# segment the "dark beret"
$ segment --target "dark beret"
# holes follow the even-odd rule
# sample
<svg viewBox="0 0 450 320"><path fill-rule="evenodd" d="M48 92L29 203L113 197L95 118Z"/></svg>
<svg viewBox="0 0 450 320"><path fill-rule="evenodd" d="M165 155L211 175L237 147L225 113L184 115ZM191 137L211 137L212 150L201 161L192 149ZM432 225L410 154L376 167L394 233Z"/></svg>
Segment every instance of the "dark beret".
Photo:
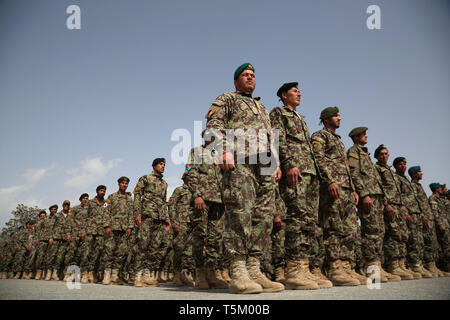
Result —
<svg viewBox="0 0 450 320"><path fill-rule="evenodd" d="M98 185L100 186L97 186L96 191L97 192L102 189L106 190L107 189L106 186L102 185Z"/></svg>
<svg viewBox="0 0 450 320"><path fill-rule="evenodd" d="M408 170L409 175L415 174L416 173L420 171L421 171L421 170L420 166L412 166L414 167L410 167Z"/></svg>
<svg viewBox="0 0 450 320"><path fill-rule="evenodd" d="M379 153L383 150L387 150L387 148L384 144L380 144L382 145L379 145L375 151L374 155L376 159L378 157Z"/></svg>
<svg viewBox="0 0 450 320"><path fill-rule="evenodd" d="M332 116L334 116L339 112L339 108L336 106L332 107L328 107L323 110L322 111L320 115L320 119L322 119L322 120Z"/></svg>
<svg viewBox="0 0 450 320"><path fill-rule="evenodd" d="M46 215L47 214L45 210L41 210L38 215L39 217L41 214L45 214Z"/></svg>
<svg viewBox="0 0 450 320"><path fill-rule="evenodd" d="M398 157L394 159L393 164L395 166L400 163L403 162L407 163L406 162L406 158L402 157Z"/></svg>
<svg viewBox="0 0 450 320"><path fill-rule="evenodd" d="M123 176L118 179L118 183L120 183L124 181L128 183L130 182L130 179L128 177L124 176Z"/></svg>
<svg viewBox="0 0 450 320"><path fill-rule="evenodd" d="M438 183L431 183L429 186L432 191L441 187L442 186Z"/></svg>
<svg viewBox="0 0 450 320"><path fill-rule="evenodd" d="M278 90L276 94L277 96L281 98L282 93L285 92L289 91L290 89L295 87L298 88L298 82L291 82L289 83L284 83Z"/></svg>
<svg viewBox="0 0 450 320"><path fill-rule="evenodd" d="M58 205L55 204L51 206L50 205L49 209L50 211L53 207L54 208L58 209Z"/></svg>
<svg viewBox="0 0 450 320"><path fill-rule="evenodd" d="M157 158L153 160L152 167L154 167L160 163L162 162L166 162L165 158Z"/></svg>
<svg viewBox="0 0 450 320"><path fill-rule="evenodd" d="M86 193L84 193L80 195L79 200L81 201L84 197L88 197L90 196Z"/></svg>
<svg viewBox="0 0 450 320"><path fill-rule="evenodd" d="M235 81L244 70L253 70L251 71L255 72L255 70L253 66L249 63L244 63L237 68L234 73L234 79Z"/></svg>
<svg viewBox="0 0 450 320"><path fill-rule="evenodd" d="M367 131L369 129L366 127L357 127L353 129L352 129L349 134L349 137L352 137L360 134Z"/></svg>

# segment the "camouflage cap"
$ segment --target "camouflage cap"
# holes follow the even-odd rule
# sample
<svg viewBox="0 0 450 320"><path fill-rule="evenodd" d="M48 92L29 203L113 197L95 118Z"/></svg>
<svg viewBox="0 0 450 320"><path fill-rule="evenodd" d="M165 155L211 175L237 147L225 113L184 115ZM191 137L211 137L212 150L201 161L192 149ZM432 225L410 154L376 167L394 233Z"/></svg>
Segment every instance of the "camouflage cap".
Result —
<svg viewBox="0 0 450 320"><path fill-rule="evenodd" d="M352 129L349 134L349 137L352 137L358 135L367 131L369 129L366 127L357 127L353 129Z"/></svg>
<svg viewBox="0 0 450 320"><path fill-rule="evenodd" d="M69 205L70 207L70 201L68 200L64 200L63 205L64 206L65 205Z"/></svg>
<svg viewBox="0 0 450 320"><path fill-rule="evenodd" d="M130 179L128 177L124 176L121 177L117 180L119 184L120 183L124 181L128 183L130 182Z"/></svg>
<svg viewBox="0 0 450 320"><path fill-rule="evenodd" d="M295 87L298 88L298 82L292 82L288 83L284 83L278 90L276 94L280 99L282 94L284 92L286 92Z"/></svg>
<svg viewBox="0 0 450 320"><path fill-rule="evenodd" d="M441 187L442 186L438 183L431 183L429 186L432 191Z"/></svg>
<svg viewBox="0 0 450 320"><path fill-rule="evenodd" d="M323 110L322 111L320 115L320 119L322 119L322 120L332 116L334 116L339 112L339 108L336 106L332 107L328 107Z"/></svg>
<svg viewBox="0 0 450 320"><path fill-rule="evenodd" d="M377 158L379 154L382 150L387 150L387 147L383 144L382 144L378 146L374 153L375 158Z"/></svg>
<svg viewBox="0 0 450 320"><path fill-rule="evenodd" d="M393 164L395 166L400 163L403 162L407 163L406 162L406 158L402 157L398 157L394 159Z"/></svg>
<svg viewBox="0 0 450 320"><path fill-rule="evenodd" d="M50 211L53 207L54 208L58 209L58 205L56 204L55 204L51 206L50 205L49 209Z"/></svg>
<svg viewBox="0 0 450 320"><path fill-rule="evenodd" d="M421 170L420 166L413 166L409 168L408 171L409 175L411 175L416 173L420 171L421 171Z"/></svg>
<svg viewBox="0 0 450 320"><path fill-rule="evenodd" d="M235 81L244 70L253 70L251 71L255 72L255 70L253 66L249 63L244 63L237 68L234 73L234 79Z"/></svg>

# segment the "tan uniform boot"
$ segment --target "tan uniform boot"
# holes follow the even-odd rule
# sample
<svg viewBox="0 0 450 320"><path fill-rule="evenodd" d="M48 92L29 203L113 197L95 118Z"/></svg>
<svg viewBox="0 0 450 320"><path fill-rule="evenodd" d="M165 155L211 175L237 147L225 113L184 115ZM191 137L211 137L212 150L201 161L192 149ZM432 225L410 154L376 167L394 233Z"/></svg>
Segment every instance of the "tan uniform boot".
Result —
<svg viewBox="0 0 450 320"><path fill-rule="evenodd" d="M351 277L357 279L360 283L360 285L366 285L367 283L367 277L361 275L357 273L352 269L349 261L341 261L341 264L344 271Z"/></svg>
<svg viewBox="0 0 450 320"><path fill-rule="evenodd" d="M366 270L366 275L368 278L373 275L377 273L375 272L379 272L380 280L382 283L388 282L388 279L385 274L384 275L381 269L381 265L380 261L374 260L376 261L373 261L366 263L365 268ZM367 273L367 271L370 269L368 268L373 268L371 272L372 273Z"/></svg>
<svg viewBox="0 0 450 320"><path fill-rule="evenodd" d="M111 283L111 270L110 268L106 268L104 271L104 276L102 282L102 284L106 285L110 285Z"/></svg>
<svg viewBox="0 0 450 320"><path fill-rule="evenodd" d="M269 280L262 272L261 274L260 266L260 262L257 258L253 257L249 257L247 261L247 268L250 279L261 285L263 288L263 292L269 293L274 292L279 292L285 289L283 284Z"/></svg>
<svg viewBox="0 0 450 320"><path fill-rule="evenodd" d="M159 285L159 283L154 271L152 272L151 273L149 269L144 269L142 280L143 281L145 286L148 287L158 287Z"/></svg>
<svg viewBox="0 0 450 320"><path fill-rule="evenodd" d="M348 275L346 271L344 271L341 260L337 260L330 262L330 266L327 275L330 280L334 286L356 286L360 285L360 281L359 280Z"/></svg>
<svg viewBox="0 0 450 320"><path fill-rule="evenodd" d="M222 277L228 284L231 283L231 278L229 274L229 270L226 268L227 269L223 269L222 272Z"/></svg>
<svg viewBox="0 0 450 320"><path fill-rule="evenodd" d="M173 282L174 276L175 275L171 272L168 272L168 282Z"/></svg>
<svg viewBox="0 0 450 320"><path fill-rule="evenodd" d="M312 274L309 268L309 259L307 258L302 258L297 265L297 266L299 273L303 273L306 277L307 278L314 281L318 284L320 290L321 289L326 288L330 288L333 286L331 282L327 279L322 279L316 275Z"/></svg>
<svg viewBox="0 0 450 320"><path fill-rule="evenodd" d="M204 267L196 268L195 283L195 287L199 289L204 290L209 289L210 287L209 283L206 277L206 267L202 266Z"/></svg>
<svg viewBox="0 0 450 320"><path fill-rule="evenodd" d="M181 279L184 284L185 285L190 287L194 287L195 285L195 283L192 275L187 269L183 269L181 272Z"/></svg>
<svg viewBox="0 0 450 320"><path fill-rule="evenodd" d="M280 283L285 284L286 279L285 276L284 267L280 266L275 269L275 281Z"/></svg>
<svg viewBox="0 0 450 320"><path fill-rule="evenodd" d="M88 272L88 279L89 283L94 283L94 271L92 270Z"/></svg>
<svg viewBox="0 0 450 320"><path fill-rule="evenodd" d="M380 261L379 264L379 268L381 269L381 273L387 277L389 283L390 282L397 282L401 281L401 277L390 273L383 269L383 268Z"/></svg>
<svg viewBox="0 0 450 320"><path fill-rule="evenodd" d="M163 283L167 282L163 279L163 271L157 271L155 272L156 276L156 277L159 283Z"/></svg>
<svg viewBox="0 0 450 320"><path fill-rule="evenodd" d="M431 273L433 278L435 278L439 277L439 272L438 270L434 268L434 262L427 262L424 267L429 273Z"/></svg>
<svg viewBox="0 0 450 320"><path fill-rule="evenodd" d="M299 261L287 260L286 264L285 275L285 283L286 289L291 290L315 290L320 288L317 282L309 279L303 274L299 272Z"/></svg>
<svg viewBox="0 0 450 320"><path fill-rule="evenodd" d="M117 269L112 269L111 272L111 276L110 280L111 284L115 284L122 285L124 284L124 280L123 282L122 279L119 278L119 270ZM125 281L127 281L126 279Z"/></svg>
<svg viewBox="0 0 450 320"><path fill-rule="evenodd" d="M209 267L207 268L206 269L206 279L208 283L211 288L222 289L226 289L229 287L227 282L226 281L222 279L221 273L219 269L214 270L213 268Z"/></svg>
<svg viewBox="0 0 450 320"><path fill-rule="evenodd" d="M412 271L419 273L420 273L423 278L432 278L432 274L424 269L421 265L421 263L416 263L416 264L412 266Z"/></svg>
<svg viewBox="0 0 450 320"><path fill-rule="evenodd" d="M405 263L405 259L400 259L399 261L399 265L401 269L411 274L414 278L415 279L421 279L422 277L421 273L417 272L415 272L412 270L406 267Z"/></svg>
<svg viewBox="0 0 450 320"><path fill-rule="evenodd" d="M319 279L317 282L319 286L319 288L329 288L333 287L333 285L331 281L323 274L320 268L316 267L311 270L311 272L315 277Z"/></svg>
<svg viewBox="0 0 450 320"><path fill-rule="evenodd" d="M51 269L47 269L46 274L45 281L47 281L51 280L52 271Z"/></svg>
<svg viewBox="0 0 450 320"><path fill-rule="evenodd" d="M87 284L89 282L88 275L88 271L82 271L82 275L81 282L83 284Z"/></svg>
<svg viewBox="0 0 450 320"><path fill-rule="evenodd" d="M137 287L143 287L144 285L144 281L143 283L142 278L143 270L139 270L135 275L134 286Z"/></svg>
<svg viewBox="0 0 450 320"><path fill-rule="evenodd" d="M400 260L393 260L388 263L388 271L393 275L399 276L401 279L402 280L413 280L414 278L413 274L407 272L400 268L399 261Z"/></svg>
<svg viewBox="0 0 450 320"><path fill-rule="evenodd" d="M175 271L174 279L173 280L173 284L178 287L184 286L184 285L181 279L181 272L179 271ZM197 279L196 277L196 282L195 282L197 285ZM197 275L196 276L197 278Z"/></svg>
<svg viewBox="0 0 450 320"><path fill-rule="evenodd" d="M39 269L36 271L36 274L34 278L35 280L39 280L41 279L42 271L43 270Z"/></svg>
<svg viewBox="0 0 450 320"><path fill-rule="evenodd" d="M22 272L17 272L15 276L14 275L13 279L20 279L21 273Z"/></svg>
<svg viewBox="0 0 450 320"><path fill-rule="evenodd" d="M0 279L7 279L6 274L6 272L1 272L0 275Z"/></svg>
<svg viewBox="0 0 450 320"><path fill-rule="evenodd" d="M436 271L438 273L439 277L449 277L450 275L450 273L448 272L446 272L442 270L438 269L434 261L433 262L433 267Z"/></svg>
<svg viewBox="0 0 450 320"><path fill-rule="evenodd" d="M21 279L22 279L26 280L28 276L28 272L23 272L22 275Z"/></svg>
<svg viewBox="0 0 450 320"><path fill-rule="evenodd" d="M251 279L247 270L245 257L235 257L232 262L232 280L229 285L230 293L237 294L251 294L264 292L262 286Z"/></svg>
<svg viewBox="0 0 450 320"><path fill-rule="evenodd" d="M51 276L51 280L59 281L60 279L58 275L58 271L57 269L53 269L52 275Z"/></svg>

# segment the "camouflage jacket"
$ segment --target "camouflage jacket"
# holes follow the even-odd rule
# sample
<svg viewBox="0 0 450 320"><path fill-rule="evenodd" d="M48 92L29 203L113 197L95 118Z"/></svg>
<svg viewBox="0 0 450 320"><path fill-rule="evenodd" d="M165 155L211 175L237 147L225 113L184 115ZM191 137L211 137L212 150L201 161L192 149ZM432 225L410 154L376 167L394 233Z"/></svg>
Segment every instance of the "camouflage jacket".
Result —
<svg viewBox="0 0 450 320"><path fill-rule="evenodd" d="M400 189L402 194L402 198L405 206L410 214L414 213L417 214L421 213L421 211L418 200L416 196L416 194L411 182L410 182L406 176L395 173L396 177L397 176L400 183Z"/></svg>
<svg viewBox="0 0 450 320"><path fill-rule="evenodd" d="M349 147L347 154L349 166L353 183L355 187L355 190L361 198L362 198L368 195L384 195L379 174L370 158L370 154L367 148L356 144L354 144L350 149Z"/></svg>
<svg viewBox="0 0 450 320"><path fill-rule="evenodd" d="M81 236L85 231L86 226L85 222L87 221L88 217L88 208L87 203L84 207L81 204L71 208L71 211L75 227L72 231L72 236L77 236L75 235Z"/></svg>
<svg viewBox="0 0 450 320"><path fill-rule="evenodd" d="M52 238L58 240L65 240L67 236L67 235L71 234L72 223L73 222L68 220L72 220L70 216L71 213L69 208L69 212L70 213L66 214L61 211L56 213L54 217L54 222L52 232Z"/></svg>
<svg viewBox="0 0 450 320"><path fill-rule="evenodd" d="M322 183L330 184L334 182L343 187L348 188L354 191L354 187L352 181L349 167L346 153L346 149L339 135L326 128L325 128L316 132L312 135L313 149L315 156L322 180Z"/></svg>
<svg viewBox="0 0 450 320"><path fill-rule="evenodd" d="M86 219L79 219L81 232L79 233L83 233L95 235L104 235L104 230L105 220L107 216L107 210L106 212L107 203L104 201L99 203L96 196L94 198L88 201L86 205L87 209L87 214Z"/></svg>
<svg viewBox="0 0 450 320"><path fill-rule="evenodd" d="M169 201L169 210L172 223L173 226L177 225L181 225L187 223L192 222L193 211L192 200L192 194L187 186L188 185L184 185L177 187L174 191Z"/></svg>
<svg viewBox="0 0 450 320"><path fill-rule="evenodd" d="M278 131L279 143L279 157L281 169L284 173L291 168L297 167L301 173L307 173L313 175L317 175L316 164L309 131L303 117L295 111L288 107L284 106L275 108L270 112L270 116L272 127Z"/></svg>
<svg viewBox="0 0 450 320"><path fill-rule="evenodd" d="M50 239L52 235L52 228L50 224L50 217L48 217L46 216L43 220L39 220L39 221L36 226L36 228L37 238L41 241Z"/></svg>
<svg viewBox="0 0 450 320"><path fill-rule="evenodd" d="M228 151L234 150L234 155L235 159L244 159L257 154L271 151L275 153L272 143L272 135L269 114L263 105L258 102L259 98L254 98L250 95L242 92L226 92L219 96L213 103L206 115L207 122L206 129L215 129L221 131L222 137L216 137L213 143L218 151L222 154ZM235 137L245 136L245 149L243 145L238 147L237 139L232 139L235 141L227 141L226 134L226 129L242 129L234 132ZM258 150L258 143L249 143L254 139L264 146L262 150ZM264 137L263 141L257 140L259 133ZM254 131L250 134L249 129Z"/></svg>
<svg viewBox="0 0 450 320"><path fill-rule="evenodd" d="M426 218L432 221L435 221L435 215L432 210L430 205L429 204L428 198L421 184L417 182L412 181L411 184L413 188L422 213L423 213Z"/></svg>
<svg viewBox="0 0 450 320"><path fill-rule="evenodd" d="M107 197L106 203L108 204L107 209L108 214L107 219L105 219L106 226L108 226L113 230L121 231L125 231L128 229L133 229L134 223L134 218L133 201L132 196L130 192L126 192L126 195L121 195L118 190L117 192L112 194Z"/></svg>
<svg viewBox="0 0 450 320"><path fill-rule="evenodd" d="M439 226L443 225L448 229L449 225L446 214L445 209L441 201L440 197L434 194L433 194L428 198L431 209L433 211L436 223Z"/></svg>
<svg viewBox="0 0 450 320"><path fill-rule="evenodd" d="M24 228L19 230L13 235L15 235L14 240L14 247L15 247L19 246L23 248L29 244L28 242L29 230L26 228Z"/></svg>
<svg viewBox="0 0 450 320"><path fill-rule="evenodd" d="M134 211L135 217L140 215L144 218L149 217L153 219L168 220L169 218L166 201L167 193L167 184L163 179L163 175L153 171L152 173L141 177L138 182L134 190Z"/></svg>
<svg viewBox="0 0 450 320"><path fill-rule="evenodd" d="M401 190L401 185L398 176L393 172L389 166L385 166L377 162L376 167L379 174L381 181L382 186L385 196L387 203L393 205L398 205L402 206L403 204Z"/></svg>
<svg viewBox="0 0 450 320"><path fill-rule="evenodd" d="M186 166L186 170L187 174L186 179L186 183L194 198L201 197L204 201L208 201L222 203L221 192L221 188L222 174L221 170L216 163L215 155L215 151L201 146L191 149L188 162Z"/></svg>

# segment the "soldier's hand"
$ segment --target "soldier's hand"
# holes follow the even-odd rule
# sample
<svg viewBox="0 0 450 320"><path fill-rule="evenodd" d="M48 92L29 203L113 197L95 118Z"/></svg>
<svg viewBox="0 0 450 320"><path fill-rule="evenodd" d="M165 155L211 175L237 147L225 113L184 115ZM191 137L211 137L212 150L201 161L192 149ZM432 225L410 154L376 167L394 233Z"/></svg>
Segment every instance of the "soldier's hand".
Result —
<svg viewBox="0 0 450 320"><path fill-rule="evenodd" d="M174 231L176 232L180 232L180 227L177 225L176 224L173 228Z"/></svg>
<svg viewBox="0 0 450 320"><path fill-rule="evenodd" d="M395 211L392 206L388 204L388 205L385 206L385 211L387 214L387 215L392 222L395 218Z"/></svg>
<svg viewBox="0 0 450 320"><path fill-rule="evenodd" d="M131 234L132 229L131 231L131 229L127 229L126 232L126 238L129 238Z"/></svg>
<svg viewBox="0 0 450 320"><path fill-rule="evenodd" d="M104 231L104 236L105 238L109 238L111 235L111 229L110 227L106 227Z"/></svg>
<svg viewBox="0 0 450 320"><path fill-rule="evenodd" d="M32 249L33 248L29 245L26 246L26 247L28 251L31 251Z"/></svg>
<svg viewBox="0 0 450 320"><path fill-rule="evenodd" d="M12 254L13 255L14 255L16 251L13 249L11 250Z"/></svg>
<svg viewBox="0 0 450 320"><path fill-rule="evenodd" d="M130 243L134 244L135 243L135 239L134 238L130 238Z"/></svg>
<svg viewBox="0 0 450 320"><path fill-rule="evenodd" d="M355 192L353 192L353 194L355 198L355 206L357 206L359 202L359 195Z"/></svg>
<svg viewBox="0 0 450 320"><path fill-rule="evenodd" d="M16 248L16 251L20 251L21 249L20 245L19 247L18 245Z"/></svg>
<svg viewBox="0 0 450 320"><path fill-rule="evenodd" d="M277 215L276 217L275 215L273 222L274 222L274 226L277 228L281 228L282 224L282 222L281 217Z"/></svg>
<svg viewBox="0 0 450 320"><path fill-rule="evenodd" d="M67 234L66 239L67 242L71 242L71 237L72 236L68 235Z"/></svg>
<svg viewBox="0 0 450 320"><path fill-rule="evenodd" d="M33 242L37 245L39 244L39 239L37 239Z"/></svg>
<svg viewBox="0 0 450 320"><path fill-rule="evenodd" d="M293 167L286 171L286 175L288 184L289 186L294 187L298 185L299 181L301 181L303 177L302 176L298 168L297 167Z"/></svg>
<svg viewBox="0 0 450 320"><path fill-rule="evenodd" d="M364 209L366 212L370 212L373 206L373 202L371 198L369 197L371 196L365 196L362 200L362 204Z"/></svg>
<svg viewBox="0 0 450 320"><path fill-rule="evenodd" d="M201 212L205 210L206 206L204 200L203 201L202 197L196 197L194 200L194 206L197 211L201 211Z"/></svg>
<svg viewBox="0 0 450 320"><path fill-rule="evenodd" d="M407 223L409 224L413 223L413 221L412 217L408 214L406 216Z"/></svg>
<svg viewBox="0 0 450 320"><path fill-rule="evenodd" d="M440 231L444 233L446 231L446 227L444 225L440 225L439 230L440 228Z"/></svg>
<svg viewBox="0 0 450 320"><path fill-rule="evenodd" d="M53 245L54 240L52 239L54 238L50 238L48 242L49 242L49 245Z"/></svg>
<svg viewBox="0 0 450 320"><path fill-rule="evenodd" d="M407 214L408 216L409 212L406 207L403 206L402 208L406 216Z"/></svg>
<svg viewBox="0 0 450 320"><path fill-rule="evenodd" d="M333 199L338 199L339 197L339 186L334 182L328 186L328 190L330 195Z"/></svg>
<svg viewBox="0 0 450 320"><path fill-rule="evenodd" d="M222 155L222 163L218 165L222 170L227 171L233 170L235 168L234 159L233 155L229 152L227 152Z"/></svg>
<svg viewBox="0 0 450 320"><path fill-rule="evenodd" d="M282 176L282 172L280 168L281 167L277 167L276 173L275 174L275 178L276 182L280 181L280 180Z"/></svg>
<svg viewBox="0 0 450 320"><path fill-rule="evenodd" d="M141 217L139 214L137 217L136 215L135 222L138 227L141 227L141 221L142 223L141 218Z"/></svg>
<svg viewBox="0 0 450 320"><path fill-rule="evenodd" d="M83 233L80 237L81 240L84 241L85 241L86 237L86 233Z"/></svg>
<svg viewBox="0 0 450 320"><path fill-rule="evenodd" d="M171 227L171 225L170 220L167 220L166 223L165 231L169 231Z"/></svg>

